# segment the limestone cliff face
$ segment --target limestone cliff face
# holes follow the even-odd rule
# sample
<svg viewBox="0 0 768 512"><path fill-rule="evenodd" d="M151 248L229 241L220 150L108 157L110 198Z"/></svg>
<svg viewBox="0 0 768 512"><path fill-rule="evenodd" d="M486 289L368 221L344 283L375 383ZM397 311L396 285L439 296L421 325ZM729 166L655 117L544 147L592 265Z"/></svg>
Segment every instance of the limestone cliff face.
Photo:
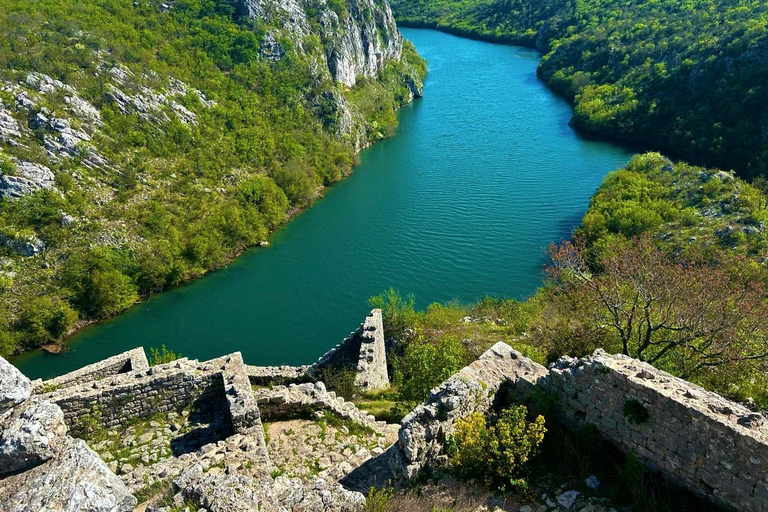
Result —
<svg viewBox="0 0 768 512"><path fill-rule="evenodd" d="M280 26L289 33L296 47L301 50L306 49L305 38L311 35L319 36L323 47L325 63L328 71L334 80L348 87L354 86L358 76L374 77L387 62L399 60L402 52L402 38L398 30L388 2L384 0L352 0L328 2L324 0L243 0L244 8L251 18ZM274 33L268 33L268 38L274 41ZM274 49L272 54L279 55L279 50Z"/></svg>

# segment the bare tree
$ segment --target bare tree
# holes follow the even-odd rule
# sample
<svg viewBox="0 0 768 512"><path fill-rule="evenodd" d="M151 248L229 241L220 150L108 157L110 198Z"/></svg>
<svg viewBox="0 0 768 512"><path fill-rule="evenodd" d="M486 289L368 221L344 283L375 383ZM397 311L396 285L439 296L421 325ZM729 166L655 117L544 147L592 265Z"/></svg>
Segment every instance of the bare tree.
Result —
<svg viewBox="0 0 768 512"><path fill-rule="evenodd" d="M589 344L588 338L618 341L624 354L655 364L663 362L674 364L685 378L705 368L768 358L768 332L765 287L760 279L755 279L752 263L745 258L734 257L727 262L707 263L695 259L673 260L646 237L636 239L630 246L619 248L596 263L600 272L592 272L586 260L584 246L579 242L566 242L550 249L551 262L546 269L553 285L550 292L561 316L572 316L571 320L578 328L560 328L560 335L571 338L567 342L584 346Z"/></svg>

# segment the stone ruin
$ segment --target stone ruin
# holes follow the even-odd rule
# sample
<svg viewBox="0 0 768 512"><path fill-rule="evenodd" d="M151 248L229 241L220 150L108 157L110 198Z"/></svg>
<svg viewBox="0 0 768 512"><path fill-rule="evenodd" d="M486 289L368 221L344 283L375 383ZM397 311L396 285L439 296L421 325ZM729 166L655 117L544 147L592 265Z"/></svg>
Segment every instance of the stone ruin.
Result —
<svg viewBox="0 0 768 512"><path fill-rule="evenodd" d="M183 359L151 367L139 348L52 380L31 382L0 358L0 511L130 511L155 482L166 482L174 494L172 505L213 512L266 511L361 511L370 487L405 486L422 472L446 465L443 447L456 419L512 399L526 401L536 389L552 397L559 420L573 429L589 424L621 450L635 452L645 464L678 485L728 510L768 512L768 426L763 416L639 361L598 351L584 359L563 358L546 369L499 342L478 359L440 385L398 425L386 425L326 388L315 378L326 366L355 368L358 389L367 390L388 386L381 312L375 309L359 329L311 366L258 367L245 364L239 352L207 361ZM313 463L312 469L289 477L281 474L275 460L302 459ZM330 415L346 424L307 425L307 417ZM276 440L265 436L264 420L280 434ZM146 510L168 510L153 503ZM334 441L345 434L353 441ZM292 431L308 427L300 437Z"/></svg>

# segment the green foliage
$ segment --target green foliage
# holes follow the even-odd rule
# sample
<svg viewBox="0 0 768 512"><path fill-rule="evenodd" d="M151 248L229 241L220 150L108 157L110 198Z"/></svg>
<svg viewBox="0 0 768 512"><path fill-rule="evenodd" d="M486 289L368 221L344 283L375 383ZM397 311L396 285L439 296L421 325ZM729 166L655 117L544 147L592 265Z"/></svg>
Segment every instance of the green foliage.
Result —
<svg viewBox="0 0 768 512"><path fill-rule="evenodd" d="M425 63L407 43L400 62L387 62L378 77L368 78L347 92L314 69L325 51L318 36L307 36L303 52L292 51L297 41L263 20L251 21L232 1L184 0L165 10L157 3L131 0L31 2L20 0L0 0L0 81L24 85L28 71L43 73L72 87L100 112L102 123L96 129L74 116L62 93L38 94L32 89L29 96L56 115L92 135L92 141L78 149L85 153L96 151L110 163L95 168L81 156L52 160L42 146L43 128L16 145L0 145L0 174L14 174L13 157L51 167L58 191L43 190L15 201L0 201L0 226L12 235L35 235L47 244L44 256L26 260L8 253L19 265L13 280L0 282L0 306L8 321L0 329L0 349L6 355L34 346L43 338L39 331L18 333L21 312L38 296L61 297L84 319L102 319L120 313L142 297L195 278L231 260L244 249L262 241L292 215L313 203L321 189L346 177L352 170L355 144L392 134L397 121L394 109L407 101L407 81L424 77ZM161 92L194 114L197 122L184 124L167 105L156 118L119 110L110 92L113 86L130 95ZM357 125L350 135L340 134L333 119L345 94ZM277 63L264 58L260 50L265 32L275 29L285 54ZM23 125L27 120L13 109L14 95L0 91L0 101ZM343 19L351 13L346 0L333 0L329 6ZM71 226L62 225L63 214L76 219ZM177 79L186 83L187 93L178 92ZM371 133L358 133L366 126L372 127Z"/></svg>
<svg viewBox="0 0 768 512"><path fill-rule="evenodd" d="M768 139L764 138L768 109L764 99L768 93L768 61L757 55L765 55L768 30L768 5L763 2L735 0L624 2L620 0L393 0L393 12L401 25L436 27L459 35L535 47L544 53L537 75L556 91L575 102L573 125L594 133L646 142L671 150L682 157L753 176L765 173L768 156Z"/></svg>
<svg viewBox="0 0 768 512"><path fill-rule="evenodd" d="M406 330L411 329L415 324L417 316L416 312L414 308L415 300L414 296L410 295L404 298L399 292L390 287L387 291L379 295L372 297L369 301L371 307L381 309L384 328L386 335L391 338L400 339L404 337Z"/></svg>
<svg viewBox="0 0 768 512"><path fill-rule="evenodd" d="M358 390L355 385L355 380L357 373L355 368L347 367L325 367L317 371L317 380L322 381L328 390L336 392L336 394L349 400L357 394Z"/></svg>
<svg viewBox="0 0 768 512"><path fill-rule="evenodd" d="M18 321L18 341L27 347L34 347L56 341L73 327L78 317L77 313L73 310L66 301L54 296L42 296L25 303L20 313Z"/></svg>
<svg viewBox="0 0 768 512"><path fill-rule="evenodd" d="M389 487L383 487L379 489L372 487L367 495L364 510L364 512L388 512L393 495L393 490Z"/></svg>
<svg viewBox="0 0 768 512"><path fill-rule="evenodd" d="M405 348L404 353L397 363L400 374L396 377L400 385L400 391L401 399L405 401L420 402L427 398L431 389L435 387L462 368L468 361L466 349L458 339L450 337L445 337L435 343L426 341L412 341Z"/></svg>
<svg viewBox="0 0 768 512"><path fill-rule="evenodd" d="M532 421L526 420L527 410L526 406L512 406L501 411L498 417L488 420L480 413L474 413L465 418L457 420L455 424L455 432L452 438L453 450L449 458L455 469L465 478L481 478L487 485L510 486L519 489L524 486L520 479L530 459L535 456L546 432L544 417L539 415Z"/></svg>
<svg viewBox="0 0 768 512"><path fill-rule="evenodd" d="M167 349L164 343L159 350L154 347L150 347L150 355L149 362L150 366L154 366L169 363L183 356L179 353L176 353Z"/></svg>
<svg viewBox="0 0 768 512"><path fill-rule="evenodd" d="M638 401L634 399L625 401L623 408L623 416L631 423L638 425L645 423L650 417L648 410Z"/></svg>

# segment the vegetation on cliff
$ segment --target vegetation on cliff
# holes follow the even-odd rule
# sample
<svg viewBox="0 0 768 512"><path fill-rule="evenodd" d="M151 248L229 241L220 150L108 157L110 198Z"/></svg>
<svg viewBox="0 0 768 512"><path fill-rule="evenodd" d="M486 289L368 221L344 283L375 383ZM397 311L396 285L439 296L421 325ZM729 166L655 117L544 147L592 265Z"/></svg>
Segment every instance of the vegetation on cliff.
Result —
<svg viewBox="0 0 768 512"><path fill-rule="evenodd" d="M196 277L230 260L246 247L257 244L299 210L310 206L323 188L350 174L358 147L392 133L397 122L394 111L409 100L425 71L424 63L407 42L400 60L388 60L377 76L366 77L349 90L330 76L321 39L312 32L301 37L272 22L243 15L237 1L184 0L168 5L159 2L130 0L33 2L1 0L0 25L5 36L0 44L0 217L0 354L7 355L58 340L81 321L105 318L123 311L139 298Z"/></svg>
<svg viewBox="0 0 768 512"><path fill-rule="evenodd" d="M763 409L768 406L768 331L765 327L767 270L765 264L767 192L728 173L672 162L655 152L636 156L627 166L608 175L594 196L574 239L551 247L544 286L526 302L487 297L473 305L433 304L424 311L415 311L413 302L392 291L374 299L373 303L384 308L385 331L397 342L391 360L396 380L402 374L399 400L408 400L412 394L405 389L420 389L422 398L448 374L464 365L445 358L457 346L458 360L468 361L501 339L543 365L565 355L584 357L598 348L635 357L729 397ZM408 353L420 353L422 358L406 357Z"/></svg>
<svg viewBox="0 0 768 512"><path fill-rule="evenodd" d="M543 1L521 0L393 0L393 9L400 24L434 27L467 36L536 47L545 53L537 73L546 83L575 103L574 125L610 137L618 136L661 146L692 162L737 171L746 177L765 174L768 167L768 49L768 7L765 3L741 0L680 2L672 0L645 2L547 0Z"/></svg>

